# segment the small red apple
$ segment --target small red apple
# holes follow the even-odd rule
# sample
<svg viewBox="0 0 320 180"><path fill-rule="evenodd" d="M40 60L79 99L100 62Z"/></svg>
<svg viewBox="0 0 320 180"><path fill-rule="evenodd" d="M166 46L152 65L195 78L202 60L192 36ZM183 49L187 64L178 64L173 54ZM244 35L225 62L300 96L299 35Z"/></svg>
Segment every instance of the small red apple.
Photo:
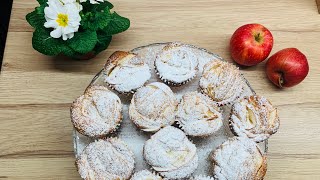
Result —
<svg viewBox="0 0 320 180"><path fill-rule="evenodd" d="M265 27L259 24L248 24L243 26L242 26L235 31L231 38L230 43L230 47L231 55L234 61L241 65L246 66L252 66L257 64L261 62L266 59L269 55L272 49L273 45L273 37L270 31Z"/></svg>
<svg viewBox="0 0 320 180"><path fill-rule="evenodd" d="M289 48L281 50L270 57L266 64L266 72L269 79L277 86L281 88L284 87L291 87L298 84L305 79L309 71L309 67L308 62L306 56L297 49L295 48Z"/></svg>

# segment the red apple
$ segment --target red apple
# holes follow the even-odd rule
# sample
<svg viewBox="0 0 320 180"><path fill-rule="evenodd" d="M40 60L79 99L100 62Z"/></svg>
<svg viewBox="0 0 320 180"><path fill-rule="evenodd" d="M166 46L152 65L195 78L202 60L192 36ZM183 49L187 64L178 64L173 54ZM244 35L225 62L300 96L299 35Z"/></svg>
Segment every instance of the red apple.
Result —
<svg viewBox="0 0 320 180"><path fill-rule="evenodd" d="M266 72L269 79L277 86L281 88L284 87L291 87L298 84L305 79L309 71L309 67L308 62L306 56L297 49L295 48L289 48L281 50L270 57L266 64Z"/></svg>
<svg viewBox="0 0 320 180"><path fill-rule="evenodd" d="M273 37L270 31L265 27L259 24L248 24L243 26L242 26L235 31L231 38L230 43L230 47L231 55L234 61L241 65L246 66L252 66L257 64L261 62L266 59L269 55L272 49L273 45Z"/></svg>

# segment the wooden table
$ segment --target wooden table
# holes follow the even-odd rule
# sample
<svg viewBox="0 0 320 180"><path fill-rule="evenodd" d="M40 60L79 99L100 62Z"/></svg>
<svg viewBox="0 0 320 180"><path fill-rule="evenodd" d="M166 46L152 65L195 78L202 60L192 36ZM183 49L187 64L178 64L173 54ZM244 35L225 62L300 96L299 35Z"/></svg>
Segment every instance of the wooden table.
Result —
<svg viewBox="0 0 320 180"><path fill-rule="evenodd" d="M143 0L116 0L112 1L119 13L131 19L132 27L126 32L115 36L109 48L94 59L87 61L77 61L44 56L33 50L31 43L32 29L25 20L25 15L37 5L36 1L14 0L12 14L0 80L0 179L79 179L74 163L72 136L72 127L69 117L69 107L71 102L80 95L93 77L102 67L108 56L115 50L129 50L135 47L155 42L174 41L180 41L196 45L207 49L220 55L231 62L228 44L231 35L237 27L247 23L261 23L272 31L275 41L272 53L287 47L296 47L307 55L311 71L303 83L291 89L280 90L274 87L266 78L263 63L255 67L247 68L242 71L257 93L268 97L280 110L281 126L279 132L270 138L269 145L267 179L320 179L320 61L320 19L315 0L243 0L239 1L229 0L213 0L181 1L163 0L159 1Z"/></svg>

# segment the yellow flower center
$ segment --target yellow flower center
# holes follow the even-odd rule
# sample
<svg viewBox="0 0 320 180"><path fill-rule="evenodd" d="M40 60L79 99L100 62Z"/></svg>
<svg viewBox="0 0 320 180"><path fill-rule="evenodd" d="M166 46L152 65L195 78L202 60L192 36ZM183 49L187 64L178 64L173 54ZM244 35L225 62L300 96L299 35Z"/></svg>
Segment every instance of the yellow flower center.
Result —
<svg viewBox="0 0 320 180"><path fill-rule="evenodd" d="M69 18L68 20L68 15L66 14L60 14L62 13L58 14L58 16L57 20L56 20L59 26L66 27L68 24Z"/></svg>

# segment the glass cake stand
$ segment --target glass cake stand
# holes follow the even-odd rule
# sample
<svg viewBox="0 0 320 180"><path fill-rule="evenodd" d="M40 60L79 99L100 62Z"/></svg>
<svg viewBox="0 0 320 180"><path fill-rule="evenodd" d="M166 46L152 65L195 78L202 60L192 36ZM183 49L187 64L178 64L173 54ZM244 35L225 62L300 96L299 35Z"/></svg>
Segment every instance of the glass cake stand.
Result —
<svg viewBox="0 0 320 180"><path fill-rule="evenodd" d="M123 104L123 119L121 126L117 132L111 135L111 136L120 138L128 144L129 148L135 153L135 170L137 171L150 168L143 158L143 146L145 141L149 139L152 134L141 131L129 120L128 109L132 95L121 95L114 91L120 98ZM209 159L209 156L212 151L233 135L229 129L228 124L228 117L229 119L231 105L222 106L223 111L224 125L217 133L205 138L194 138L190 137L191 141L196 145L199 158L199 164L197 169L194 174L196 175L200 174L205 175L211 175L212 164ZM178 87L170 87L179 99L187 92L199 90L199 82L203 67L206 63L212 60L219 61L224 61L221 57L202 48L199 48L192 45L185 44L185 46L195 53L199 58L199 74L191 81L185 85ZM154 70L154 61L157 54L167 43L155 43L149 45L138 47L130 51L140 55L144 61L148 64L151 70L152 76L148 83L157 81L162 82L157 77ZM86 145L95 140L79 134L74 128L73 136L74 140L74 150L76 158L80 154ZM104 80L104 73L102 69L93 79L90 85L103 85L108 87ZM244 91L241 96L246 96L255 94L255 91L251 87L248 81L243 76ZM266 153L268 145L266 141L259 143L260 149Z"/></svg>

